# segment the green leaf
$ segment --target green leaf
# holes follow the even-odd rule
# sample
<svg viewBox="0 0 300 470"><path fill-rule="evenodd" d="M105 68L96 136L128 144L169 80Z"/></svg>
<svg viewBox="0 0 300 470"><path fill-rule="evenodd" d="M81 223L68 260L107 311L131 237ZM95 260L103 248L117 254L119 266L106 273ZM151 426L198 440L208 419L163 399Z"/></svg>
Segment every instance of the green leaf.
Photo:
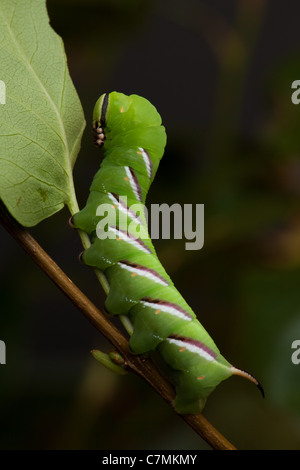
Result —
<svg viewBox="0 0 300 470"><path fill-rule="evenodd" d="M45 0L0 0L0 78L6 85L6 104L0 104L0 197L12 215L24 226L32 226L60 210L66 203L72 213L78 209L74 190L72 171L80 146L81 138L85 123L82 107L68 72L67 63L62 40L50 26Z"/></svg>

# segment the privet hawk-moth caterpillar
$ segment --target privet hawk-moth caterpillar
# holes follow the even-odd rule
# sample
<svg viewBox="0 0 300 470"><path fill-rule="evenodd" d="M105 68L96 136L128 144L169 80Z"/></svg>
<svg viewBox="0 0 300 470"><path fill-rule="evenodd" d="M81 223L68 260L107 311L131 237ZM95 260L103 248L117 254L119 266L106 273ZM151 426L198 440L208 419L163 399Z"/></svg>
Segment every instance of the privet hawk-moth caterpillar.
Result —
<svg viewBox="0 0 300 470"><path fill-rule="evenodd" d="M159 261L148 233L144 210L145 199L156 172L166 144L166 135L160 116L153 105L140 96L114 92L100 96L95 106L93 116L93 128L95 145L104 149L104 156L99 170L93 180L86 206L72 217L72 226L90 234L92 244L82 255L83 262L104 272L110 287L105 303L106 310L112 315L128 315L133 325L133 332L130 338L130 347L134 353L140 354L156 350L166 367L169 377L176 389L175 408L179 413L195 414L202 410L208 396L220 382L234 374L243 376L251 380L262 390L261 385L253 376L232 366L220 353L214 342L197 319L195 314L176 289ZM100 224L105 221L106 232ZM105 215L99 208L106 209Z"/></svg>

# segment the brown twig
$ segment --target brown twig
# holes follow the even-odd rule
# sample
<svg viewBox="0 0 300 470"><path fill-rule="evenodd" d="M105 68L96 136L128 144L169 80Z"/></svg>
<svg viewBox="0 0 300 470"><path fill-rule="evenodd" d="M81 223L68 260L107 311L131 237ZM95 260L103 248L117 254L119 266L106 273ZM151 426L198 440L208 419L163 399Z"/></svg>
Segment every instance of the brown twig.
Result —
<svg viewBox="0 0 300 470"><path fill-rule="evenodd" d="M8 213L1 202L0 211L0 222L3 226L31 257L35 262L50 278L92 324L107 338L125 359L128 369L134 372L146 380L161 396L165 401L171 405L174 397L174 390L168 382L149 358L146 359L132 354L127 340L121 333L82 292L68 277L46 252L45 252L29 232L16 222ZM215 450L235 450L234 446L207 421L201 413L196 415L182 415L183 419Z"/></svg>

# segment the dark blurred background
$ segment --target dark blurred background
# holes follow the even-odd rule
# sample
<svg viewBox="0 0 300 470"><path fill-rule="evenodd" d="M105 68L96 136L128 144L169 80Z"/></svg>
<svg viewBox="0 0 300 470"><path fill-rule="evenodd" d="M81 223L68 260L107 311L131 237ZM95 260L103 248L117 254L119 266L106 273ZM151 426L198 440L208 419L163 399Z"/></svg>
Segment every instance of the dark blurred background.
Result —
<svg viewBox="0 0 300 470"><path fill-rule="evenodd" d="M64 41L71 75L83 106L88 124L74 172L79 204L84 205L91 180L99 165L98 153L91 143L90 121L94 104L100 94L114 90L142 95L151 101L161 114L168 136L167 149L148 197L148 203L200 203L205 205L205 244L200 251L185 251L185 240L159 240L155 242L160 259L176 285L229 361L255 375L264 385L266 397L264 401L253 384L236 377L221 384L208 400L204 414L220 431L240 449L300 449L300 367L291 362L291 343L300 336L300 108L291 103L291 82L300 79L299 1L236 0L173 1L127 0L47 0L51 24ZM110 346L5 232L1 229L1 302L0 337L7 346L7 364L0 366L0 449L208 449L207 445L140 379L132 375L118 377L103 368L90 357L91 348L109 350ZM77 255L82 250L78 235L68 227L68 213L66 209L29 231L99 308L103 306L104 296L92 272L78 262Z"/></svg>

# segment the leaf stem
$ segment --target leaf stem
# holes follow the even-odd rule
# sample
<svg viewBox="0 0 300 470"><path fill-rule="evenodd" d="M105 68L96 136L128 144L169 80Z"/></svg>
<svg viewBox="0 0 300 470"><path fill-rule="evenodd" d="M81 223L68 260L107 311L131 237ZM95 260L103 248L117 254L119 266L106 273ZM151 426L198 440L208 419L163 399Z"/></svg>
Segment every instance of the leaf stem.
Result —
<svg viewBox="0 0 300 470"><path fill-rule="evenodd" d="M134 355L130 350L127 339L122 334L100 311L69 278L54 261L43 249L25 228L18 224L8 213L5 207L0 202L0 222L3 226L22 247L34 261L93 325L99 330L120 353L124 357L127 369L131 370L147 381L168 404L172 405L174 397L174 390L150 358L146 358ZM180 415L214 450L235 450L235 447L206 420L202 414L195 415Z"/></svg>

